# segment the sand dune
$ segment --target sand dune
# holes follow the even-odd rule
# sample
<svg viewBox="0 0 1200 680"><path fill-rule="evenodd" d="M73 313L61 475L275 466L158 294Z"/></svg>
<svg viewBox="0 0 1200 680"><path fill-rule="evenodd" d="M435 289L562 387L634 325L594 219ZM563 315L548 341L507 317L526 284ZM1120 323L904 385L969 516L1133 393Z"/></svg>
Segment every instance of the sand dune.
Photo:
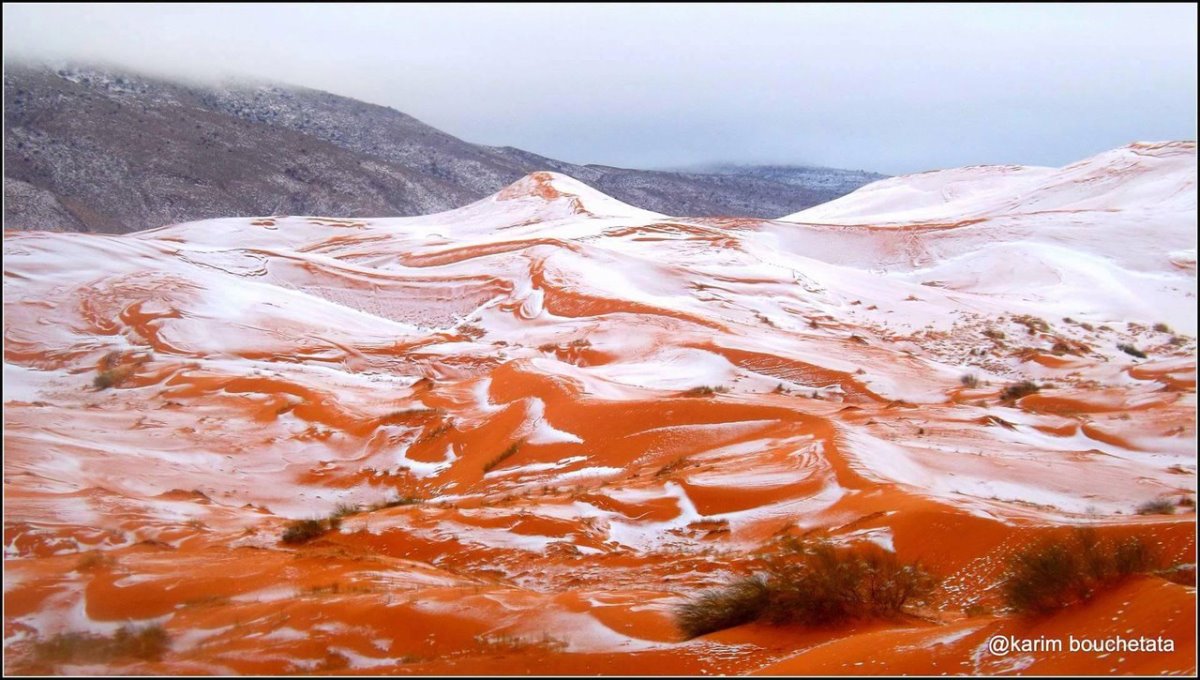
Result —
<svg viewBox="0 0 1200 680"><path fill-rule="evenodd" d="M833 202L775 221L674 218L628 206L562 174L534 173L482 202L426 217L362 219L286 216L208 220L120 236L5 232L5 670L120 673L623 673L1195 673L1195 585L1142 575L1077 606L1035 620L1005 611L998 590L1007 558L1023 546L1086 524L1106 536L1142 536L1173 566L1195 560L1195 497L1195 144L1135 144L1060 169L983 166L886 179ZM930 603L902 618L815 629L754 623L684 641L671 613L687 596L754 569L754 557L784 537L819 536L847 545L869 542L925 565L943 581ZM990 635L1129 634L1173 637L1172 654L989 656ZM110 635L127 623L162 625L170 639L162 659L48 660L37 644L69 632ZM301 546L279 541L289 520L326 517L341 505L359 507L337 529ZM1024 379L1043 386L1032 396L1002 402L1001 390ZM1158 499L1177 507L1174 514L1138 515L1139 506Z"/></svg>

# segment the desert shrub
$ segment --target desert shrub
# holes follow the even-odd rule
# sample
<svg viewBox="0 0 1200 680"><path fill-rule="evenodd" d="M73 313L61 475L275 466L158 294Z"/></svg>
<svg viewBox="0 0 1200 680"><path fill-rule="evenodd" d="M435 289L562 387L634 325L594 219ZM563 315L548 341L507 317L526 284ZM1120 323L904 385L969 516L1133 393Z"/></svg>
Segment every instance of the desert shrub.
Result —
<svg viewBox="0 0 1200 680"><path fill-rule="evenodd" d="M169 639L165 630L161 625L153 625L136 631L127 625L118 630L114 637L113 644L117 651L117 656L130 656L141 659L159 660L168 647Z"/></svg>
<svg viewBox="0 0 1200 680"><path fill-rule="evenodd" d="M405 495L401 495L385 501L378 503L371 508L378 509L413 505L422 503L423 499L417 497Z"/></svg>
<svg viewBox="0 0 1200 680"><path fill-rule="evenodd" d="M1174 514L1175 510L1175 504L1168 499L1161 498L1142 503L1137 509L1137 514L1141 515L1162 514Z"/></svg>
<svg viewBox="0 0 1200 680"><path fill-rule="evenodd" d="M1020 315L1012 317L1015 322L1026 326L1028 332L1031 336L1037 332L1049 332L1049 326L1047 322L1041 318L1028 315Z"/></svg>
<svg viewBox="0 0 1200 680"><path fill-rule="evenodd" d="M300 544L308 542L323 535L332 528L327 522L316 519L293 520L286 524L281 539L285 544Z"/></svg>
<svg viewBox="0 0 1200 680"><path fill-rule="evenodd" d="M103 663L119 657L130 657L146 660L160 660L169 645L169 637L161 625L152 625L139 629L128 626L121 627L112 637L89 633L72 632L64 633L34 644L34 653L40 659L54 663Z"/></svg>
<svg viewBox="0 0 1200 680"><path fill-rule="evenodd" d="M1091 597L1094 593L1132 574L1151 571L1157 560L1151 549L1141 539L1134 537L1121 540L1101 539L1091 530L1077 530L1069 540L1049 538L1036 543L1013 556L1007 565L1002 590L1006 604L1016 611L1036 613L1054 610Z"/></svg>
<svg viewBox="0 0 1200 680"><path fill-rule="evenodd" d="M358 505L343 503L339 503L335 508L330 518L336 518L338 519L361 512Z"/></svg>
<svg viewBox="0 0 1200 680"><path fill-rule="evenodd" d="M686 457L679 457L667 463L661 467L655 472L654 476L659 477L673 473L687 466L688 462Z"/></svg>
<svg viewBox="0 0 1200 680"><path fill-rule="evenodd" d="M1000 340L1005 339L1006 335L1003 331L991 328L988 328L983 331L984 336L994 340Z"/></svg>
<svg viewBox="0 0 1200 680"><path fill-rule="evenodd" d="M127 380L133 373L133 366L119 366L101 370L93 380L93 386L98 390L103 390L112 387L118 386Z"/></svg>
<svg viewBox="0 0 1200 680"><path fill-rule="evenodd" d="M85 553L75 564L74 570L81 572L91 571L97 569L110 567L114 562L112 558L101 551L98 550Z"/></svg>
<svg viewBox="0 0 1200 680"><path fill-rule="evenodd" d="M908 603L925 597L936 587L936 579L918 564L904 564L894 555L876 546L840 547L820 541L795 543L783 552L765 559L764 572L734 582L721 588L704 592L676 610L676 621L682 632L690 637L758 620L774 624L796 623L811 626L833 625L850 619L895 616Z"/></svg>
<svg viewBox="0 0 1200 680"><path fill-rule="evenodd" d="M909 600L927 595L935 585L934 579L918 565L901 563L895 555L873 545L859 549L836 547L826 541L793 547L792 555L768 564L769 579L773 585L771 601L766 614L768 620L777 623L801 623L809 625L826 625L854 618L890 616L898 613Z"/></svg>
<svg viewBox="0 0 1200 680"><path fill-rule="evenodd" d="M999 398L1003 401L1013 401L1035 393L1040 391L1041 387L1034 382L1026 380L1019 383L1015 383L1006 387L1001 393Z"/></svg>
<svg viewBox="0 0 1200 680"><path fill-rule="evenodd" d="M722 386L711 387L713 386L702 386L698 387L692 388L683 393L682 396L687 397L691 397L710 396L719 393L726 393L730 390L726 387Z"/></svg>
<svg viewBox="0 0 1200 680"><path fill-rule="evenodd" d="M497 467L499 465L504 461L516 454L520 447L520 443L513 443L498 455L484 464L483 471L486 473Z"/></svg>
<svg viewBox="0 0 1200 680"><path fill-rule="evenodd" d="M1153 330L1160 333L1165 333L1169 334L1172 333L1170 326L1163 322L1159 322L1153 326Z"/></svg>
<svg viewBox="0 0 1200 680"><path fill-rule="evenodd" d="M720 588L702 592L692 600L680 606L676 612L676 622L681 631L689 638L755 621L761 617L767 609L771 592L764 577L754 576L740 579Z"/></svg>
<svg viewBox="0 0 1200 680"><path fill-rule="evenodd" d="M960 377L960 381L963 386L969 388L976 388L979 383L978 377L973 374L965 374Z"/></svg>
<svg viewBox="0 0 1200 680"><path fill-rule="evenodd" d="M1147 358L1147 354L1134 346L1129 344L1117 344L1118 349L1132 356L1139 358Z"/></svg>

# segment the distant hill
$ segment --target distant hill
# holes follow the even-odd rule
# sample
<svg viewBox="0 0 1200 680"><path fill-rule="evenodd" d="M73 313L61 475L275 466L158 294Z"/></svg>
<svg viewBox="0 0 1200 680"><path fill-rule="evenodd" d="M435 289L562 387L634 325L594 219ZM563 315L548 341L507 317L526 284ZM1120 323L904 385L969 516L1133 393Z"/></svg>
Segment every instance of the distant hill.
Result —
<svg viewBox="0 0 1200 680"><path fill-rule="evenodd" d="M510 147L492 147L465 142L393 109L306 88L269 84L192 85L96 68L59 69L8 64L4 78L5 125L4 228L123 232L212 217L278 214L315 214L353 217L418 215L450 209L478 200L536 170L565 173L632 205L667 214L701 216L732 215L774 218L835 199L883 175L823 168L727 166L696 172L647 171L566 163Z"/></svg>

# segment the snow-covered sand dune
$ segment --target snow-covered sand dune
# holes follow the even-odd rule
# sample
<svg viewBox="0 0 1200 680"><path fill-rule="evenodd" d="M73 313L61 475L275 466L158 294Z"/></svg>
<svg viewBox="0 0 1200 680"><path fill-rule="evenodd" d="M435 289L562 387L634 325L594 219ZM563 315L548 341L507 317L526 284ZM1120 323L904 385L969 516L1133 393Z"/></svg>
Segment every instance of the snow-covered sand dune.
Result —
<svg viewBox="0 0 1200 680"><path fill-rule="evenodd" d="M1196 160L1194 143L1133 144L1063 168L974 167L886 179L831 203L774 221L673 217L632 208L562 174L536 173L475 204L425 217L360 219L284 216L207 220L118 236L5 232L5 670L47 669L34 643L68 631L110 633L122 622L162 623L174 641L162 661L111 660L104 671L174 673L414 672L790 672L848 662L865 649L893 649L899 672L933 672L935 657L904 651L937 644L944 663L976 664L986 630L1027 625L996 611L961 622L963 608L993 611L1004 557L1028 540L1085 523L1120 536L1139 531L1176 562L1194 554L1195 513L1139 517L1143 502L1195 498ZM896 621L874 629L788 635L755 626L682 642L669 617L680 596L751 568L751 555L783 537L812 533L848 543L868 541L927 564L946 581L920 630ZM1142 634L1187 637L1195 590L1159 579L1127 586ZM344 504L362 508L321 539L298 547L278 541L288 520L325 516ZM1130 669L1152 672L1195 669L1193 655L1139 659ZM1043 386L1035 395L1004 401L1002 390L1025 379ZM1104 600L1088 606L1097 622L1121 605ZM1107 672L1112 663L1098 661L1072 670Z"/></svg>

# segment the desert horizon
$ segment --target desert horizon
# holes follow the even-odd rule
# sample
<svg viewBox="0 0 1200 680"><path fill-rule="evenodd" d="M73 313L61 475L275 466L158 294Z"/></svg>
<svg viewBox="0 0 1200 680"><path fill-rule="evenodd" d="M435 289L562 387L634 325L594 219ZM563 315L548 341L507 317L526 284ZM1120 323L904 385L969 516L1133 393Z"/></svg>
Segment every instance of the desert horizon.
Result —
<svg viewBox="0 0 1200 680"><path fill-rule="evenodd" d="M384 100L398 90L379 83L374 104L353 95L371 82L357 71L342 90L324 90L263 57L280 77L268 84L216 84L97 63L132 56L99 35L69 53L6 52L4 274L4 673L15 675L1134 675L1196 674L1196 112L1107 113L1125 141L1069 157L1110 132L996 152L984 126L936 145L901 112L909 99L877 92L920 141L921 152L881 151L878 165L853 162L871 143L847 134L841 146L777 145L795 160L769 158L754 140L697 143L690 117L673 140L648 122L644 146L602 132L632 104L607 90L604 71L586 71L612 108L578 115L568 84L545 128L576 121L580 140L613 140L560 155L549 132L513 126L514 140L466 141ZM559 16L511 6L450 9L468 32L502 25L517 36ZM1036 42L1038 31L993 23L1039 10L975 8L949 20ZM646 73L604 64L633 83L671 81L682 103L695 95L684 69L647 61ZM340 22L421 19L433 7L326 14L330 41L350 36ZM1131 6L1078 9L1075 43L1110 29L1110 15L1149 21ZM206 21L279 16L272 8L191 7L196 50ZM154 6L79 10L96 21L182 19ZM7 43L14 21L36 33L70 13L5 6ZM881 61L823 61L814 74L875 74ZM839 8L771 8L778 20L833 21ZM229 49L303 60L290 46L245 46L231 27ZM541 101L542 89L512 75L513 110ZM526 53L495 38L493 79ZM1017 99L1050 127L1057 105L1022 92ZM421 56L426 64L487 63L451 50ZM779 64L753 47L730 74ZM307 36L308 15L281 22L278 36ZM437 112L473 102L463 93L421 104ZM1187 129L1191 138L1140 136L1140 130ZM657 23L661 5L618 19ZM748 112L746 129L769 128L770 114ZM722 17L757 22L762 6ZM594 28L580 29L577 49L589 52ZM932 46L931 64L958 73ZM1195 66L1176 79L1195 91ZM563 6L576 19L602 9ZM981 162L941 163L964 153Z"/></svg>

